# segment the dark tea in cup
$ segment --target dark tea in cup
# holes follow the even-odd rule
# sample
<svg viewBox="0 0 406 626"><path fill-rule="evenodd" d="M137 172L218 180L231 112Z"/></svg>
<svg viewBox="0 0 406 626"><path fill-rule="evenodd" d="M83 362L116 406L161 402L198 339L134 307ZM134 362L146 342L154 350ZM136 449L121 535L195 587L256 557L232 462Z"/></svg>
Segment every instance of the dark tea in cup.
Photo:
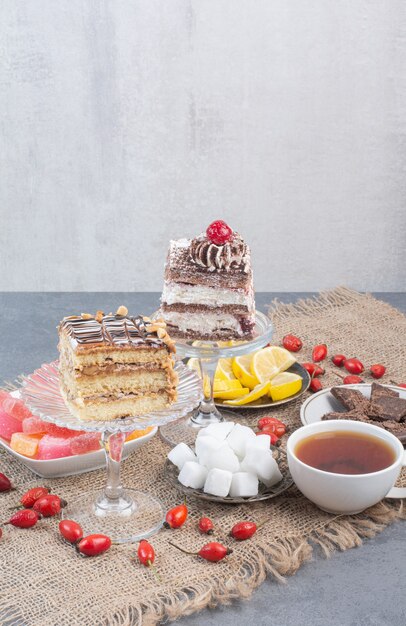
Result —
<svg viewBox="0 0 406 626"><path fill-rule="evenodd" d="M298 459L311 467L327 472L341 474L366 474L376 472L384 469L395 463L396 457L394 449L385 441L372 435L351 431L334 431L320 432L309 436L298 442L294 450Z"/></svg>

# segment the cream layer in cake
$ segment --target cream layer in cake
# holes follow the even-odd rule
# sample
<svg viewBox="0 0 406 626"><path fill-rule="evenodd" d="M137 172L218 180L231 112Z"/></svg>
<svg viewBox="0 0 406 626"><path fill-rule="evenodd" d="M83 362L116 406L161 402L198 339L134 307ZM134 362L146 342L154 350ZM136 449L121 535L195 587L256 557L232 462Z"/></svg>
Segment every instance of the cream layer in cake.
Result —
<svg viewBox="0 0 406 626"><path fill-rule="evenodd" d="M189 305L197 305L212 308L227 306L242 307L247 310L252 310L254 307L254 297L252 291L247 293L244 289L234 289L214 288L203 285L194 285L165 281L161 299L164 304L168 306L180 304Z"/></svg>

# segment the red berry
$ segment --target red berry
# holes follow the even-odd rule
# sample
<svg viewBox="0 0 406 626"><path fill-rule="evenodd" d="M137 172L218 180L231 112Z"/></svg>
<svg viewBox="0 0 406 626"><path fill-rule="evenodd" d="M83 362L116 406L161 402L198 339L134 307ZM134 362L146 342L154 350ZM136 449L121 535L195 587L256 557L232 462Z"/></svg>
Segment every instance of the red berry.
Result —
<svg viewBox="0 0 406 626"><path fill-rule="evenodd" d="M343 384L353 384L362 383L364 382L363 379L358 376L354 375L349 375L343 378Z"/></svg>
<svg viewBox="0 0 406 626"><path fill-rule="evenodd" d="M208 227L206 231L207 238L213 243L217 245L222 245L231 239L233 232L231 228L222 220L218 220L211 223Z"/></svg>
<svg viewBox="0 0 406 626"><path fill-rule="evenodd" d="M279 438L273 430L273 425L269 425L267 426L266 426L261 430L255 433L257 436L266 434L270 436L270 444L272 445L276 445L276 444L279 439Z"/></svg>
<svg viewBox="0 0 406 626"><path fill-rule="evenodd" d="M310 383L309 387L313 392L317 392L323 389L321 381L317 378L313 378Z"/></svg>
<svg viewBox="0 0 406 626"><path fill-rule="evenodd" d="M312 358L313 362L319 362L325 359L327 355L327 345L325 344L319 344L314 347L312 353Z"/></svg>
<svg viewBox="0 0 406 626"><path fill-rule="evenodd" d="M311 375L309 376L316 377L325 374L325 370L320 366L315 363L309 362L304 362L306 363L302 363L303 368Z"/></svg>
<svg viewBox="0 0 406 626"><path fill-rule="evenodd" d="M206 517L202 517L199 521L198 526L201 533L208 534L210 535L214 533L213 528L214 528L213 523L210 518Z"/></svg>
<svg viewBox="0 0 406 626"><path fill-rule="evenodd" d="M80 540L83 536L83 531L81 526L76 522L72 520L68 520L64 519L59 522L59 530L61 534L67 541L71 543L75 543Z"/></svg>
<svg viewBox="0 0 406 626"><path fill-rule="evenodd" d="M173 508L168 511L166 515L166 519L164 523L165 528L178 528L182 526L185 522L187 518L188 514L188 510L185 504L183 504Z"/></svg>
<svg viewBox="0 0 406 626"><path fill-rule="evenodd" d="M4 473L0 473L0 492L5 492L9 491L13 489L12 484L10 480Z"/></svg>
<svg viewBox="0 0 406 626"><path fill-rule="evenodd" d="M332 357L332 361L336 366L341 367L343 366L345 361L346 361L346 357L344 355L340 354L337 354Z"/></svg>
<svg viewBox="0 0 406 626"><path fill-rule="evenodd" d="M257 530L257 526L254 522L244 521L245 522L240 522L234 525L230 533L234 538L240 541L248 539L254 535Z"/></svg>
<svg viewBox="0 0 406 626"><path fill-rule="evenodd" d="M291 334L287 334L289 335L284 336L282 342L283 347L288 350L292 352L297 352L302 348L303 344L300 338Z"/></svg>
<svg viewBox="0 0 406 626"><path fill-rule="evenodd" d="M56 515L60 513L61 509L65 507L67 503L56 495L46 495L36 500L33 506L33 509L38 512L45 517L51 517Z"/></svg>
<svg viewBox="0 0 406 626"><path fill-rule="evenodd" d="M354 374L357 375L363 372L364 371L364 367L360 360L356 358L351 358L344 361L344 366L350 374Z"/></svg>
<svg viewBox="0 0 406 626"><path fill-rule="evenodd" d="M32 508L35 502L40 498L49 494L49 488L40 486L41 487L35 487L31 489L24 493L19 502L26 508Z"/></svg>
<svg viewBox="0 0 406 626"><path fill-rule="evenodd" d="M153 546L149 542L145 540L141 540L138 547L137 553L140 563L149 568L154 563L155 557L155 552Z"/></svg>
<svg viewBox="0 0 406 626"><path fill-rule="evenodd" d="M266 416L264 416L258 420L258 428L261 430L265 427L269 425L277 424L281 425L280 424L284 425L283 422L278 419L274 417Z"/></svg>
<svg viewBox="0 0 406 626"><path fill-rule="evenodd" d="M232 553L232 550L217 542L211 542L205 545L196 553L187 551L173 543L169 542L172 546L183 552L187 554L199 556L204 559L209 561L216 562L220 561L226 556Z"/></svg>
<svg viewBox="0 0 406 626"><path fill-rule="evenodd" d="M10 524L16 527L21 528L29 528L35 525L42 515L31 509L24 509L16 512L5 524Z"/></svg>
<svg viewBox="0 0 406 626"><path fill-rule="evenodd" d="M379 379L380 378L385 374L386 370L385 366L381 364L375 364L370 367L370 371L372 375L375 379Z"/></svg>
<svg viewBox="0 0 406 626"><path fill-rule="evenodd" d="M213 562L217 562L221 560L233 551L218 542L212 542L205 545L199 550L198 555L204 559Z"/></svg>
<svg viewBox="0 0 406 626"><path fill-rule="evenodd" d="M89 535L80 540L76 545L77 550L82 554L88 556L95 556L100 554L108 550L111 546L111 540L108 536L101 534L92 534L94 535Z"/></svg>

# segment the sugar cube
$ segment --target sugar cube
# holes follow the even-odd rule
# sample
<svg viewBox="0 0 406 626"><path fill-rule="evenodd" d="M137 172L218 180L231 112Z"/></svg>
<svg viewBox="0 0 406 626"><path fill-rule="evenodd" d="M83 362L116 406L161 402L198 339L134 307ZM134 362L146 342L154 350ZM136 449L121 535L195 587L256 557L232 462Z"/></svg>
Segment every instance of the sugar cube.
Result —
<svg viewBox="0 0 406 626"><path fill-rule="evenodd" d="M204 485L207 477L208 471L205 467L201 465L196 462L191 461L187 461L183 466L179 474L178 479L180 483L187 487L190 487L196 489L201 489Z"/></svg>
<svg viewBox="0 0 406 626"><path fill-rule="evenodd" d="M208 457L212 451L216 450L222 446L223 442L211 436L208 435L197 438L195 442L195 450L200 464L205 465L207 461Z"/></svg>
<svg viewBox="0 0 406 626"><path fill-rule="evenodd" d="M234 422L222 422L218 423L210 424L205 428L200 431L204 432L204 436L209 435L215 438L220 440L224 440L232 430L234 426Z"/></svg>
<svg viewBox="0 0 406 626"><path fill-rule="evenodd" d="M241 471L250 472L256 474L260 481L269 487L277 483L282 479L282 475L276 462L272 455L271 451L259 450L251 449L246 455L240 466Z"/></svg>
<svg viewBox="0 0 406 626"><path fill-rule="evenodd" d="M232 479L230 490L230 496L235 497L245 497L256 496L258 493L258 480L257 476L253 473L247 472L237 472L233 474Z"/></svg>
<svg viewBox="0 0 406 626"><path fill-rule="evenodd" d="M181 442L170 451L167 456L169 460L181 470L184 464L188 461L197 461L196 456L192 450L185 443Z"/></svg>
<svg viewBox="0 0 406 626"><path fill-rule="evenodd" d="M246 447L246 453L252 449L258 450L259 449L266 450L270 450L270 444L271 440L270 435L266 434L257 435L254 440L250 438L247 442Z"/></svg>
<svg viewBox="0 0 406 626"><path fill-rule="evenodd" d="M244 458L247 442L256 438L254 431L250 428L246 426L239 424L235 424L229 435L227 437L226 441L240 459Z"/></svg>
<svg viewBox="0 0 406 626"><path fill-rule="evenodd" d="M238 472L240 464L237 456L231 448L227 444L223 444L220 448L212 451L207 455L206 465L209 470L215 468L221 469L229 471L233 473Z"/></svg>
<svg viewBox="0 0 406 626"><path fill-rule="evenodd" d="M220 497L225 497L228 495L231 484L232 478L232 473L228 471L220 469L212 468L208 473L204 486L204 492Z"/></svg>

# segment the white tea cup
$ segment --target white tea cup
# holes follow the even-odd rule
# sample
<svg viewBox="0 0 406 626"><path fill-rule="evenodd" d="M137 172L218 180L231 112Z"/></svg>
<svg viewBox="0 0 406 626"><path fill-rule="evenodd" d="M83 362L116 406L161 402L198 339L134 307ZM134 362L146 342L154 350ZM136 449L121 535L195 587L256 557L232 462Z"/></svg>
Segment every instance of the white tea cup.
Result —
<svg viewBox="0 0 406 626"><path fill-rule="evenodd" d="M356 514L377 503L385 497L406 498L406 489L394 488L402 466L406 465L406 454L401 443L397 437L380 427L352 420L329 420L314 423L301 427L290 436L287 443L287 456L290 472L294 481L301 492L320 508L330 513L347 514ZM379 471L363 474L342 474L329 472L309 466L298 458L295 451L299 442L313 435L325 432L336 432L343 431L368 435L375 437L389 445L393 450L395 459L391 465Z"/></svg>

